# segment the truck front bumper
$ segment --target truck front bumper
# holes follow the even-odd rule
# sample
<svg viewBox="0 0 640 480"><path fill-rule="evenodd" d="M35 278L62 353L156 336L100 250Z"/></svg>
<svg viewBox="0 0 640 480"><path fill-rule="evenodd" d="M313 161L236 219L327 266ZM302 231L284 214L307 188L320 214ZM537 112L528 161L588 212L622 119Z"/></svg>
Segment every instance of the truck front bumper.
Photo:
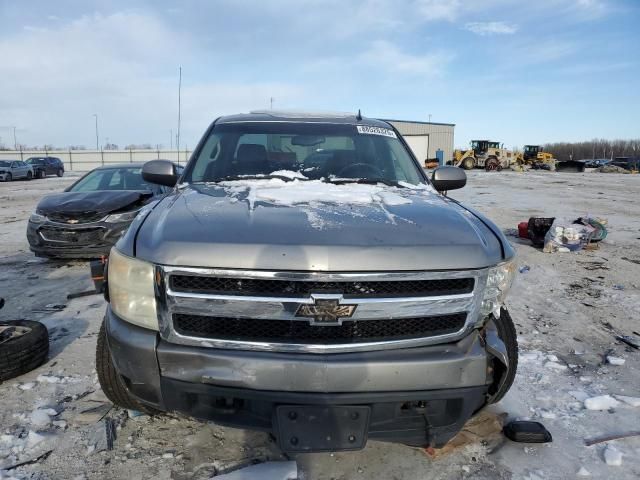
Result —
<svg viewBox="0 0 640 480"><path fill-rule="evenodd" d="M175 411L228 426L269 431L276 436L282 449L288 451L306 451L299 445L292 445L289 432L276 412L280 406L315 407L338 410L344 407L365 407L368 416L365 428L366 438L422 446L441 447L459 431L470 416L487 402L487 390L492 381L489 357L479 334L475 331L457 343L388 351L329 354L257 352L177 345L163 341L157 333L129 324L118 317L108 308L106 318L107 339L115 366L131 393L143 403L163 411ZM341 445L330 450L357 449Z"/></svg>

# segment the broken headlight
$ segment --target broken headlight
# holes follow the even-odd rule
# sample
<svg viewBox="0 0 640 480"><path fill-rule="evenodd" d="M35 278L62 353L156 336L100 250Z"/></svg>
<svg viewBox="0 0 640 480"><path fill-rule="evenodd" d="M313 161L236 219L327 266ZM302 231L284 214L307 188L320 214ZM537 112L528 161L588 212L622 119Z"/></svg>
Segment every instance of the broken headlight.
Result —
<svg viewBox="0 0 640 480"><path fill-rule="evenodd" d="M112 214L107 216L104 221L109 223L128 222L132 221L136 217L140 210L135 210L133 211L125 212Z"/></svg>
<svg viewBox="0 0 640 480"><path fill-rule="evenodd" d="M35 224L39 224L44 222L47 220L46 216L40 214L35 211L30 215L29 221Z"/></svg>
<svg viewBox="0 0 640 480"><path fill-rule="evenodd" d="M108 263L108 277L109 299L112 310L121 318L130 323L153 330L158 330L158 325L154 287L154 267L150 263L126 256L112 248Z"/></svg>
<svg viewBox="0 0 640 480"><path fill-rule="evenodd" d="M498 265L489 269L482 305L481 312L483 316L493 313L495 317L499 317L500 309L504 302L507 294L512 285L516 270L516 263L513 259L509 261Z"/></svg>

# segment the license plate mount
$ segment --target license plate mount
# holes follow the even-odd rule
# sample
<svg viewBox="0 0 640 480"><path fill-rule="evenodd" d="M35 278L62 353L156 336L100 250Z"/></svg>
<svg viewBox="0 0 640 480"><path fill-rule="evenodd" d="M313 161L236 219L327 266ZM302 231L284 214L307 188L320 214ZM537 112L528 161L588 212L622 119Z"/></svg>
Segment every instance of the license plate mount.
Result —
<svg viewBox="0 0 640 480"><path fill-rule="evenodd" d="M366 445L370 414L370 406L314 406L298 405L293 406L281 405L276 407L275 418L277 437L281 450L288 452L326 452L356 450L362 449Z"/></svg>

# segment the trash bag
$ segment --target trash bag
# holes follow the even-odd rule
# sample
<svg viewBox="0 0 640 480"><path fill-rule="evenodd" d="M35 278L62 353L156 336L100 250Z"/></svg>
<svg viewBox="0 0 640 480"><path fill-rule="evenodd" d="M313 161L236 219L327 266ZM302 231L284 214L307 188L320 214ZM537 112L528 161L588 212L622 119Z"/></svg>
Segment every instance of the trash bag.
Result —
<svg viewBox="0 0 640 480"><path fill-rule="evenodd" d="M545 253L578 251L584 248L590 241L596 229L590 225L578 224L560 219L556 219L551 226L545 236L543 250Z"/></svg>
<svg viewBox="0 0 640 480"><path fill-rule="evenodd" d="M539 247L543 247L545 242L545 236L551 226L555 220L555 217L530 217L528 224L528 237L531 241L534 246Z"/></svg>
<svg viewBox="0 0 640 480"><path fill-rule="evenodd" d="M603 241L607 236L608 232L606 227L607 221L606 219L597 217L581 217L575 220L573 224L591 225L595 230L589 241L593 243Z"/></svg>

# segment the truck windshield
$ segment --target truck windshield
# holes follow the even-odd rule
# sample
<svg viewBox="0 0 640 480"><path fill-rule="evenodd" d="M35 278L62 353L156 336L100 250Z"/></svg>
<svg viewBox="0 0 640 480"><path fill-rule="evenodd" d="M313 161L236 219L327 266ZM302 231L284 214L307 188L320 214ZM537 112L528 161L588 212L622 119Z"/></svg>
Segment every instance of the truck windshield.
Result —
<svg viewBox="0 0 640 480"><path fill-rule="evenodd" d="M390 184L409 183L415 185L426 183L416 164L393 130L379 127L316 123L260 122L240 122L216 125L195 158L189 164L184 180L189 183L196 182L213 182L238 179L245 177L295 179L319 179L338 182L378 182Z"/></svg>

